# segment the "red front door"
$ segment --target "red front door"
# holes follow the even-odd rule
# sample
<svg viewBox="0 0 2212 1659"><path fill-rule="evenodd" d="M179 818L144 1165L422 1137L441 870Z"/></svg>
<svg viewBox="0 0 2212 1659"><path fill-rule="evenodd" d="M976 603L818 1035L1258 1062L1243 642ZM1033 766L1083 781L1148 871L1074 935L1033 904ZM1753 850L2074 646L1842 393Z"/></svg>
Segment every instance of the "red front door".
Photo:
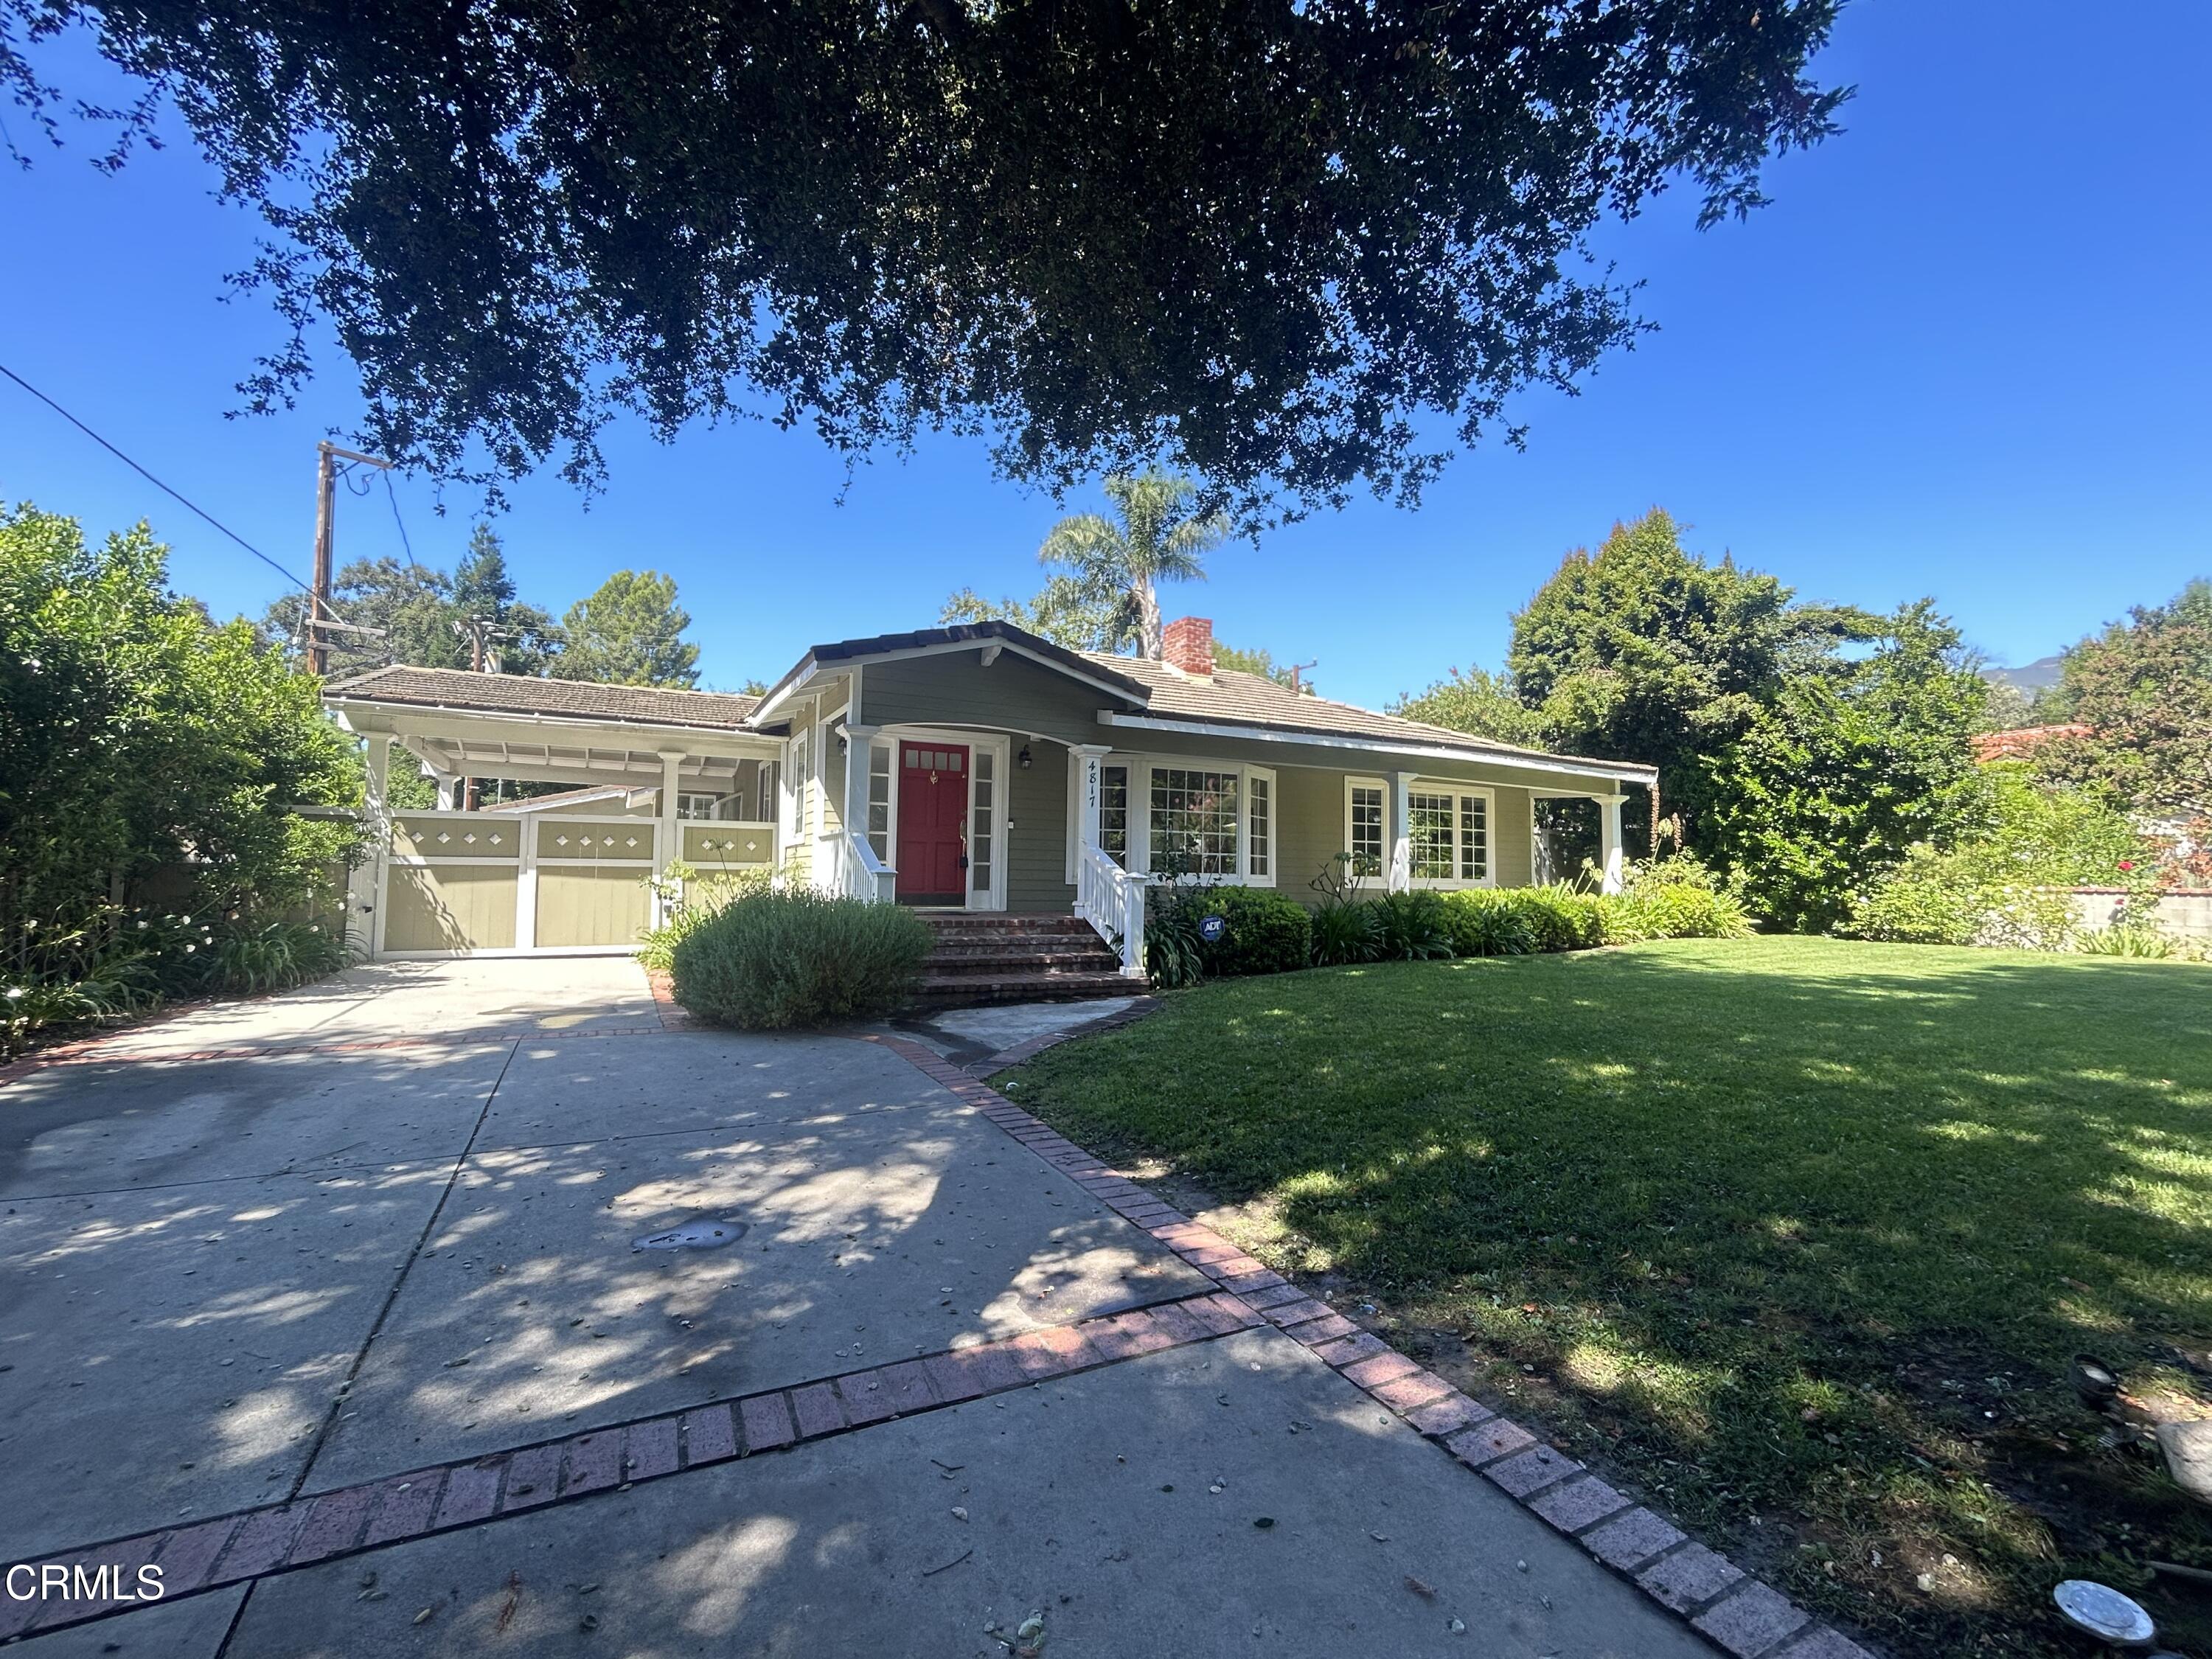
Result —
<svg viewBox="0 0 2212 1659"><path fill-rule="evenodd" d="M910 904L964 906L966 896L966 825L970 757L965 746L901 742L900 745L896 890L898 901Z"/></svg>

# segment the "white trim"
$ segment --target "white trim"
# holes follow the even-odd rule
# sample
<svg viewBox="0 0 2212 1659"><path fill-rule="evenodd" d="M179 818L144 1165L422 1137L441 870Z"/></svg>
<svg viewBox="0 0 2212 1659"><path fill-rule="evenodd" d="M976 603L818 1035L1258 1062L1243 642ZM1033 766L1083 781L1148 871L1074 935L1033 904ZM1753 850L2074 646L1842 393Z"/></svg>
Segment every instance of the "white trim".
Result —
<svg viewBox="0 0 2212 1659"><path fill-rule="evenodd" d="M976 770L973 759L978 749L988 749L993 754L994 818L991 887L980 896L968 883L965 868L963 872L963 910L1001 913L1007 908L1009 873L1007 855L1014 826L1008 812L1011 785L1012 734L988 730L891 723L875 728L874 741L890 745L890 774L887 835L891 857L885 862L895 871L897 864L899 784L902 771L898 760L900 743L935 744L966 748L969 752L968 798L963 824L963 841L972 832L975 806Z"/></svg>
<svg viewBox="0 0 2212 1659"><path fill-rule="evenodd" d="M1380 738L1333 735L1280 729L1183 720L1101 709L1097 717L1102 725L1237 740L1249 740L1357 750L1371 754L1474 763L1531 772L1584 776L1617 783L1644 784L1657 778L1656 768L1634 763L1611 763L1574 757L1546 757L1512 752L1418 744Z"/></svg>
<svg viewBox="0 0 2212 1659"><path fill-rule="evenodd" d="M1357 879L1390 882L1395 861L1393 828L1398 816L1393 809L1401 797L1408 803L1403 830L1407 856L1406 884L1410 889L1443 891L1498 886L1498 831L1496 793L1493 786L1408 773L1384 775L1346 774L1342 780L1342 853L1352 851L1352 792L1356 787L1378 790L1383 796L1383 846L1380 867L1373 871L1355 872ZM1410 796L1416 794L1446 794L1453 800L1452 854L1455 872L1461 866L1462 797L1477 797L1484 802L1484 875L1481 878L1418 877L1412 873Z"/></svg>
<svg viewBox="0 0 2212 1659"><path fill-rule="evenodd" d="M1209 771L1233 774L1237 781L1236 869L1233 873L1190 878L1215 884L1276 887L1280 864L1280 795L1274 769L1223 756L1168 754L1115 749L1100 754L1101 765L1127 767L1127 867L1132 873L1151 874L1150 771L1156 767L1188 771ZM1253 877L1249 869L1250 793L1248 781L1255 773L1269 781L1271 823L1270 874ZM1075 835L1074 819L1070 819L1069 836Z"/></svg>
<svg viewBox="0 0 2212 1659"><path fill-rule="evenodd" d="M400 702L325 693L323 702L338 718L343 729L358 730L347 717L353 709L374 710L398 717L434 715L445 718L542 726L567 726L581 732L602 732L629 727L642 734L669 732L703 734L719 740L773 747L778 740L740 726L706 725L655 720L621 715L600 715L550 711L495 710L459 705L413 702Z"/></svg>

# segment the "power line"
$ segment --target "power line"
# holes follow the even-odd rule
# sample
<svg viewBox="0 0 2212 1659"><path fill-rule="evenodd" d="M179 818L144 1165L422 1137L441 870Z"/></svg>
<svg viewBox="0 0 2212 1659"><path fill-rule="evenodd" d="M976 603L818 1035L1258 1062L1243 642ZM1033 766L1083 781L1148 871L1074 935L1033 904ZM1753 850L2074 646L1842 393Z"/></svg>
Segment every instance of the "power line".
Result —
<svg viewBox="0 0 2212 1659"><path fill-rule="evenodd" d="M149 481L258 559L303 590L309 586L182 494L155 476L146 468L5 365L0 363L0 374L15 383Z"/></svg>
<svg viewBox="0 0 2212 1659"><path fill-rule="evenodd" d="M409 567L413 568L416 562L411 550L411 541L407 533L388 470L381 474L390 503L396 526L401 539Z"/></svg>

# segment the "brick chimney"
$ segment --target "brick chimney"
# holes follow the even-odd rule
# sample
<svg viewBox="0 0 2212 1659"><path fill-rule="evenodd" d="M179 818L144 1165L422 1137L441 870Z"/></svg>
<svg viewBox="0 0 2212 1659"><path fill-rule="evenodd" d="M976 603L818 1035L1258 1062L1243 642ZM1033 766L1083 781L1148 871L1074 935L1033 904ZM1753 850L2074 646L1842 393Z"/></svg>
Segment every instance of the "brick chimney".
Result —
<svg viewBox="0 0 2212 1659"><path fill-rule="evenodd" d="M1163 659L1167 664L1196 678L1212 678L1214 667L1211 619L1187 616L1167 624L1163 634Z"/></svg>

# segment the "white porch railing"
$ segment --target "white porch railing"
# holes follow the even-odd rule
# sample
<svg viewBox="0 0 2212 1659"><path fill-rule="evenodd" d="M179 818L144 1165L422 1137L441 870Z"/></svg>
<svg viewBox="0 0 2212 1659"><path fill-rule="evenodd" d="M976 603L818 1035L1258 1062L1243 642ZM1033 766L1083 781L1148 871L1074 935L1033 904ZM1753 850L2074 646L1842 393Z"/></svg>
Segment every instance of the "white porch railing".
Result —
<svg viewBox="0 0 2212 1659"><path fill-rule="evenodd" d="M1119 946L1124 975L1140 979L1144 976L1143 953L1146 877L1126 872L1095 846L1085 842L1079 850L1075 914L1090 923L1107 943Z"/></svg>
<svg viewBox="0 0 2212 1659"><path fill-rule="evenodd" d="M833 849L837 866L832 891L875 902L896 902L896 873L894 868L883 863L865 836L851 830L826 844Z"/></svg>

